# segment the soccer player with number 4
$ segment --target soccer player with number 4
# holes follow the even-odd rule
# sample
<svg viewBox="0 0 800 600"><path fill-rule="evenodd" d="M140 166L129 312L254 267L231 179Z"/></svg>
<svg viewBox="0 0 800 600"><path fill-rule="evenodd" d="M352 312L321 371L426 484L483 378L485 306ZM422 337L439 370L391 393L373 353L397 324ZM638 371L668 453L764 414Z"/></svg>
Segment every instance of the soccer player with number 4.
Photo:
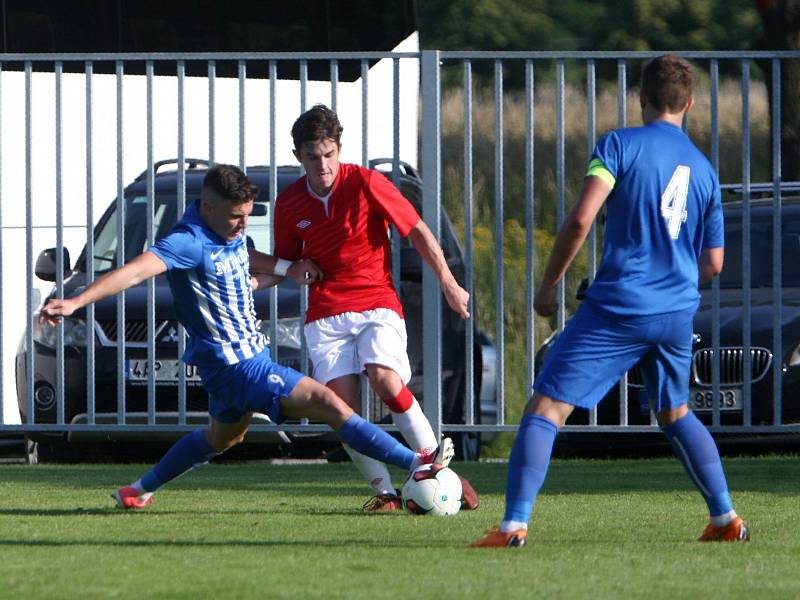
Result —
<svg viewBox="0 0 800 600"><path fill-rule="evenodd" d="M718 450L709 432L687 407L694 313L699 303L698 282L709 281L721 271L724 257L720 185L713 167L681 129L684 116L693 105L691 65L683 59L667 55L651 60L643 69L640 101L644 126L612 130L597 142L579 199L559 231L534 302L535 311L544 317L554 314L556 289L585 239L601 207L606 206L603 260L585 299L548 354L533 386L534 392L526 407L510 456L505 514L500 526L473 543L472 547L519 547L526 546L528 522L547 471L555 436L575 407L591 409L626 372L639 362L648 396L660 426L707 505L710 520L698 541L746 541L751 538L747 525L734 510Z"/></svg>

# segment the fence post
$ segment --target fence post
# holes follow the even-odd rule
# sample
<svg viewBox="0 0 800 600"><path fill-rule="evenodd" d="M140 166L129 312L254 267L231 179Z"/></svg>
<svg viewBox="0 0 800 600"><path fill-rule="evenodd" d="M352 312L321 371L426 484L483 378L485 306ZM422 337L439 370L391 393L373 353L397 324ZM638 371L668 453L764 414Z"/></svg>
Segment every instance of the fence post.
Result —
<svg viewBox="0 0 800 600"><path fill-rule="evenodd" d="M437 240L440 236L440 207L441 149L440 130L441 124L439 51L423 51L422 56L422 99L423 121L422 155L423 177L423 218ZM423 327L424 411L438 439L441 435L442 426L441 387L441 296L438 280L428 265L423 265Z"/></svg>

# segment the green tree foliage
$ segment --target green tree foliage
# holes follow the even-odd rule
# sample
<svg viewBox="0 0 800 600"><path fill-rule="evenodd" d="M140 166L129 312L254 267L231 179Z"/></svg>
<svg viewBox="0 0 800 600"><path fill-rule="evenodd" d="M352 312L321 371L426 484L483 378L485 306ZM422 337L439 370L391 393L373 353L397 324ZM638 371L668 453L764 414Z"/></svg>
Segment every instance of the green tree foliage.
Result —
<svg viewBox="0 0 800 600"><path fill-rule="evenodd" d="M630 0L626 2L594 2L587 0L561 0L557 3L538 0L464 0L430 1L418 3L418 19L422 49L495 51L595 51L745 50L752 48L761 36L762 26L761 19L752 0ZM478 84L491 82L494 68L491 59L475 62L474 71ZM524 86L524 71L505 68L504 85L510 89ZM597 76L600 80L613 81L617 74L612 60L598 64ZM460 84L459 75L446 69L442 75L445 88ZM538 75L552 74L553 64L538 64ZM581 76L573 70L567 73L568 82L576 83ZM722 65L722 74L726 75L727 63Z"/></svg>
<svg viewBox="0 0 800 600"><path fill-rule="evenodd" d="M517 2L510 0L455 0L457 1L419 2L418 9L421 43L424 48L447 50L554 50L577 49L573 22L565 15L548 7L552 4L541 0L522 0ZM581 2L589 8L589 12L596 12L592 7L594 3Z"/></svg>
<svg viewBox="0 0 800 600"><path fill-rule="evenodd" d="M734 50L751 48L761 31L760 17L752 0L633 0L598 3L587 0L562 0L558 2L546 2L542 0L450 0L419 2L418 9L421 45L424 49L519 51L542 50Z"/></svg>

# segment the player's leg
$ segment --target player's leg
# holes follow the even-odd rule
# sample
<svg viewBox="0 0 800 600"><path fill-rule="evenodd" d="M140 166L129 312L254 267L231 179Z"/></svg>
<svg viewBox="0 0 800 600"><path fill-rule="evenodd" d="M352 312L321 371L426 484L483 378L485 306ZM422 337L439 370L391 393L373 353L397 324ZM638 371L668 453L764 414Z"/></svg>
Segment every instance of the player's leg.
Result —
<svg viewBox="0 0 800 600"><path fill-rule="evenodd" d="M724 471L716 444L707 429L687 407L684 403L679 409L662 411L657 414L660 426L670 441L677 456L706 502L709 512L709 523L701 536L699 541L746 541L751 538L747 525L736 513L730 496Z"/></svg>
<svg viewBox="0 0 800 600"><path fill-rule="evenodd" d="M242 441L249 423L250 413L246 413L233 423L225 423L212 417L210 428L199 429L183 437L171 447L158 463L140 479L129 486L121 488L112 494L121 508L142 508L150 503L152 494L164 485L194 468L206 464L217 455Z"/></svg>
<svg viewBox="0 0 800 600"><path fill-rule="evenodd" d="M348 444L344 443L343 447L355 466L374 491L375 495L365 504L365 510L374 511L392 510L401 508L397 491L392 483L390 474L385 464L375 459L358 452ZM360 380L357 374L349 374L329 381L325 384L357 412L360 408Z"/></svg>
<svg viewBox="0 0 800 600"><path fill-rule="evenodd" d="M360 417L352 408L327 387L308 377L302 377L287 396L281 397L280 404L281 415L298 418L308 418L325 422L333 428L343 440L357 451L378 460L406 469L411 469L428 462L435 462L445 465L449 463L453 453L452 442L448 442L437 455L425 455L414 452L401 444L389 434Z"/></svg>
<svg viewBox="0 0 800 600"><path fill-rule="evenodd" d="M370 363L365 366L372 388L389 408L394 422L409 445L421 452L430 453L436 451L438 444L430 424L417 400L406 386L408 380L404 381L395 369L378 364ZM480 504L478 495L468 480L462 476L458 475L462 485L462 508L466 510L476 510ZM388 354L380 355L376 351L381 344L387 344L385 340L379 343L368 341L370 351L372 351L372 361L379 358L391 363L392 359ZM410 379L410 368L404 370L401 363L394 366L400 368ZM408 365L407 358L403 350L403 362ZM384 337L391 339L391 334ZM397 501L392 505L400 505Z"/></svg>
<svg viewBox="0 0 800 600"><path fill-rule="evenodd" d="M428 450L435 449L438 443L431 426L420 405L399 374L392 368L377 363L367 363L365 367L372 388L384 404L389 408L393 421L405 439L411 447Z"/></svg>
<svg viewBox="0 0 800 600"><path fill-rule="evenodd" d="M355 411L360 412L361 404L361 388L360 375L363 370L357 359L356 336L367 319L363 313L344 313L313 321L305 326L304 331L313 367L313 378L327 385ZM364 506L369 512L400 508L399 496L392 483L390 474L385 464L361 453L345 442L344 449L375 494Z"/></svg>
<svg viewBox="0 0 800 600"><path fill-rule="evenodd" d="M658 423L669 440L679 460L706 502L710 515L709 534L731 535L733 539L749 539L749 533L744 523L737 515L733 507L720 457L715 441L707 429L687 407L688 389L691 362L692 314L666 316L662 324L660 343L641 359L642 371L650 403L656 412ZM732 534L728 529L736 529Z"/></svg>
<svg viewBox="0 0 800 600"><path fill-rule="evenodd" d="M387 309L376 309L364 312L356 330L356 342L357 362L362 371L366 371L372 388L381 400L389 409L394 423L411 447L432 452L438 445L438 441L428 420L424 414L419 403L407 386L411 376L411 370L407 354L407 334L404 320L394 311Z"/></svg>
<svg viewBox="0 0 800 600"><path fill-rule="evenodd" d="M410 447L425 453L435 452L438 448L438 440L418 401L407 386L412 374L407 354L407 335L404 320L394 311L387 309L375 309L360 313L354 327L356 342L357 362L361 370L366 372L372 389L390 411L393 421ZM475 511L480 504L478 495L468 480L459 475L462 487L462 509ZM378 496L364 507L368 510L381 510L401 507L397 496Z"/></svg>
<svg viewBox="0 0 800 600"><path fill-rule="evenodd" d="M571 405L538 393L534 393L525 409L510 455L506 492L505 513L498 531L490 534L475 544L478 548L484 545L523 546L526 542L528 523L539 492L545 480L557 431L575 408Z"/></svg>
<svg viewBox="0 0 800 600"><path fill-rule="evenodd" d="M574 317L550 351L534 384L534 393L525 410L511 452L507 482L505 515L499 529L491 532L474 543L472 547L520 547L526 544L528 522L547 473L553 446L558 430L576 407L590 408L596 405L626 370L634 364L643 350L642 346L631 341L636 337L634 328L593 313L584 304Z"/></svg>

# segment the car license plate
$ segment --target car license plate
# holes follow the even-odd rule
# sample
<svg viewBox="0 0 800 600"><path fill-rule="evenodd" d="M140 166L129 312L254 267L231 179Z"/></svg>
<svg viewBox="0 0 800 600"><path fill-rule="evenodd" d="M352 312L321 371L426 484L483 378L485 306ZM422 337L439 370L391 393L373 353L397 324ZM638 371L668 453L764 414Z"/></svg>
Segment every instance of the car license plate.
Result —
<svg viewBox="0 0 800 600"><path fill-rule="evenodd" d="M714 395L712 389L705 389L691 388L689 396L689 407L693 410L699 412L713 410ZM736 388L731 389L720 389L718 399L717 399L720 411L733 411L742 409L741 389Z"/></svg>
<svg viewBox="0 0 800 600"><path fill-rule="evenodd" d="M177 385L180 372L183 370L186 376L186 381L191 385L199 385L201 382L196 366L187 364L177 360L156 360L154 363L154 378L157 384L166 385ZM128 360L128 380L134 385L139 385L146 384L148 379L148 360Z"/></svg>

